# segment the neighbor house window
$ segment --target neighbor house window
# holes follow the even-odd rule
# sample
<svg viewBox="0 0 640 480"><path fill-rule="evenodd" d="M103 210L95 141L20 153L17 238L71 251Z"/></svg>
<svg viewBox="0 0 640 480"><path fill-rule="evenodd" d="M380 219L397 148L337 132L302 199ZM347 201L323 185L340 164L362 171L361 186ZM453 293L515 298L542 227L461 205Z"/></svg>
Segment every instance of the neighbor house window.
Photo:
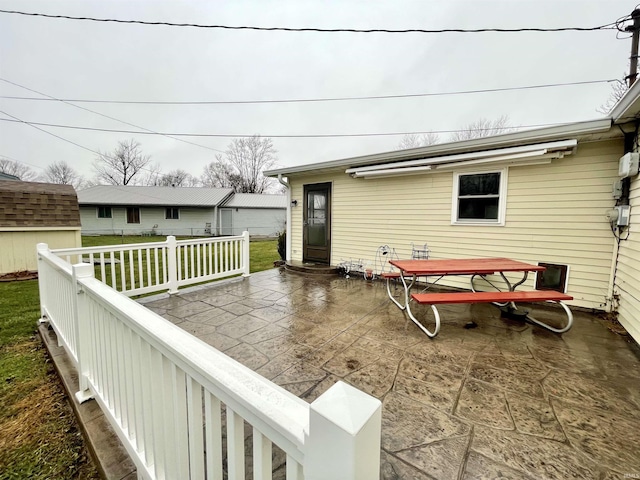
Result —
<svg viewBox="0 0 640 480"><path fill-rule="evenodd" d="M452 223L459 224L493 224L504 225L504 217L506 206L506 181L507 171L505 169L500 171L473 173L454 173Z"/></svg>
<svg viewBox="0 0 640 480"><path fill-rule="evenodd" d="M98 207L97 212L98 219L99 218L108 218L108 219L112 218L112 211L111 207Z"/></svg>
<svg viewBox="0 0 640 480"><path fill-rule="evenodd" d="M171 207L167 208L166 207L165 219L174 219L178 220L179 218L179 208Z"/></svg>
<svg viewBox="0 0 640 480"><path fill-rule="evenodd" d="M139 224L140 222L140 209L137 207L129 207L126 209L127 219L127 223L130 224Z"/></svg>

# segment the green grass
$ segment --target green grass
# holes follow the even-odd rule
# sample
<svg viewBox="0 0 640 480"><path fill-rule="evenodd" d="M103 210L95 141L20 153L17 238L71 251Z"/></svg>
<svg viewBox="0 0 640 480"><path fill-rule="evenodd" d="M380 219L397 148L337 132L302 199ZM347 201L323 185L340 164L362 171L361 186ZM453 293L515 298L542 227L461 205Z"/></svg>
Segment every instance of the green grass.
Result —
<svg viewBox="0 0 640 480"><path fill-rule="evenodd" d="M97 471L88 456L63 389L40 341L35 335L39 309L38 284L36 280L0 282L0 480L27 479L66 479L75 478L90 479L99 478ZM273 268L273 262L279 259L276 240L250 242L250 264L252 273ZM116 245L124 243L136 243L163 241L166 237L116 236L83 237L83 246Z"/></svg>
<svg viewBox="0 0 640 480"><path fill-rule="evenodd" d="M97 471L89 459L73 413L67 401L64 391L40 341L35 335L39 310L38 285L36 280L10 282L0 282L0 479L40 479L99 478Z"/></svg>

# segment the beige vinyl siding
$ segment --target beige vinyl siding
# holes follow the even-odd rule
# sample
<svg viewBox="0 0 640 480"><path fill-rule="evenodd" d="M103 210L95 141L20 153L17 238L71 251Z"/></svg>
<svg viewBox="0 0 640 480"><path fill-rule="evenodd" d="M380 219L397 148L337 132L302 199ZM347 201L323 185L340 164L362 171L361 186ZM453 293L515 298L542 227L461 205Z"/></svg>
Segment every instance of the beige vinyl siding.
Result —
<svg viewBox="0 0 640 480"><path fill-rule="evenodd" d="M36 247L38 243L47 243L51 249L64 248L75 248L81 246L80 228L75 229L59 230L43 230L31 229L28 231L0 231L0 274L11 273L19 271L33 271L37 270L37 266Z"/></svg>
<svg viewBox="0 0 640 480"><path fill-rule="evenodd" d="M616 280L616 291L619 295L618 318L620 322L636 341L640 344L640 176L635 176L632 181L630 193L631 216L630 221L629 238L620 242Z"/></svg>
<svg viewBox="0 0 640 480"><path fill-rule="evenodd" d="M292 209L292 259L302 261L302 246L303 184L332 182L332 242L331 263L335 265L347 259L363 259L373 267L377 248L385 243L395 248L401 258L409 258L412 243L429 245L433 258L451 258L503 256L534 263L541 262L570 264L568 292L575 297L574 304L591 308L604 308L609 291L614 241L604 214L614 204L611 194L612 183L617 177L617 162L623 150L622 140L580 144L575 154L545 165L510 167L508 171L505 226L483 225L451 225L451 216L454 172L448 172L365 180L352 178L344 173L292 176L292 199L298 199L300 205ZM468 287L468 278L447 278L448 285ZM475 167L460 172L495 171L499 169ZM532 289L535 276L531 275L525 286Z"/></svg>

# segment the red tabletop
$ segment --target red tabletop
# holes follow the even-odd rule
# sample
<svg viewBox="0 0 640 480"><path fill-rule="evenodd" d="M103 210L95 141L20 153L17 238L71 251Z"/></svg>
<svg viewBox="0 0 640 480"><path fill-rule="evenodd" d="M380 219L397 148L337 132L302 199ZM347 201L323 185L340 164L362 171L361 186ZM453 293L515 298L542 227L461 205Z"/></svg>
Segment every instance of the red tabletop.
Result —
<svg viewBox="0 0 640 480"><path fill-rule="evenodd" d="M399 260L392 260L388 262L393 265L405 273L411 275L423 276L430 275L458 275L491 274L497 272L534 271L544 271L545 267L526 263L506 258L475 258L473 259Z"/></svg>

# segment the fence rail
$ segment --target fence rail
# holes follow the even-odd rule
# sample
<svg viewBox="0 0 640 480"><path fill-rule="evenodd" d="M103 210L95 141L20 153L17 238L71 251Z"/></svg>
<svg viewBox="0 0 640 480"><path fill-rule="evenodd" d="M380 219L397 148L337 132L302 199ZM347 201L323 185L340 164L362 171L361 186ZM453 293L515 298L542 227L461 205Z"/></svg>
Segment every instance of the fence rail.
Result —
<svg viewBox="0 0 640 480"><path fill-rule="evenodd" d="M120 293L93 276L103 270L90 264L68 264L65 255L85 256L84 252L53 252L40 243L38 251L42 317L51 325L79 372L80 391L76 395L78 402L95 398L137 466L139 478L160 479L219 479L244 480L252 470L254 479L273 478L274 470L286 472L286 479L332 479L359 480L379 478L381 406L378 400L340 381L310 405L127 297L131 290ZM174 258L185 263L184 278L192 279L215 275L215 262L208 263L217 247L195 243L184 244ZM242 258L248 259L248 243L218 244L218 261L228 262L230 272L244 265ZM143 258L141 271L147 271L148 254L136 258ZM148 248L128 245L123 251ZM110 257L106 249L95 255ZM172 257L167 253L167 266Z"/></svg>
<svg viewBox="0 0 640 480"><path fill-rule="evenodd" d="M128 296L133 296L167 290L175 294L180 287L237 275L249 276L249 233L245 232L240 236L202 238L176 241L175 237L169 236L165 242L157 242L64 249L58 249L51 251L69 264L80 263L88 263L95 266L97 279Z"/></svg>

